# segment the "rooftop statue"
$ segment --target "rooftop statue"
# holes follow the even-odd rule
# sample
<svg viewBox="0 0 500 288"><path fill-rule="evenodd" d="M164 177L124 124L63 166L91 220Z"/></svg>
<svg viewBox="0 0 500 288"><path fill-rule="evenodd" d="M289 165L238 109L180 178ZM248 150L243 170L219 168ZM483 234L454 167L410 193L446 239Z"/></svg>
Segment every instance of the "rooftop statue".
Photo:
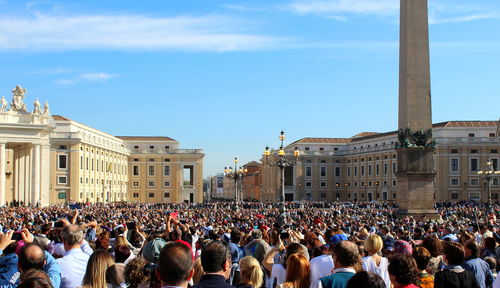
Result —
<svg viewBox="0 0 500 288"><path fill-rule="evenodd" d="M26 105L24 102L25 92L26 94L26 89L22 88L22 87L18 85L12 90L13 96L12 101L10 104L11 106L10 111L25 112L27 112Z"/></svg>

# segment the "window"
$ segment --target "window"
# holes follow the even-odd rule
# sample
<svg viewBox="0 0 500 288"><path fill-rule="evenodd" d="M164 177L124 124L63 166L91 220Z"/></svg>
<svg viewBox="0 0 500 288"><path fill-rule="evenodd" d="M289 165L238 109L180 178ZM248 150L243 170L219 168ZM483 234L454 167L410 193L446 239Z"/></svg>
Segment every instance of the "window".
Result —
<svg viewBox="0 0 500 288"><path fill-rule="evenodd" d="M58 154L58 169L62 170L66 170L67 168L67 155L60 154L59 156Z"/></svg>
<svg viewBox="0 0 500 288"><path fill-rule="evenodd" d="M170 176L170 166L166 165L165 167L164 165L164 176Z"/></svg>
<svg viewBox="0 0 500 288"><path fill-rule="evenodd" d="M136 198L140 197L139 196L139 193L133 193L133 197Z"/></svg>
<svg viewBox="0 0 500 288"><path fill-rule="evenodd" d="M478 158L471 158L470 161L470 172L475 172L479 171L479 162Z"/></svg>
<svg viewBox="0 0 500 288"><path fill-rule="evenodd" d="M468 137L472 137L470 138L475 137L475 134L474 133L470 133L469 132Z"/></svg>
<svg viewBox="0 0 500 288"><path fill-rule="evenodd" d="M139 149L139 147L140 146L136 145L135 144L134 149Z"/></svg>
<svg viewBox="0 0 500 288"><path fill-rule="evenodd" d="M326 193L322 193L320 194L321 198L326 198Z"/></svg>
<svg viewBox="0 0 500 288"><path fill-rule="evenodd" d="M57 181L58 184L67 184L67 176L58 176Z"/></svg>
<svg viewBox="0 0 500 288"><path fill-rule="evenodd" d="M459 159L457 158L451 158L450 161L450 171L453 172L459 172Z"/></svg>
<svg viewBox="0 0 500 288"><path fill-rule="evenodd" d="M170 159L166 158L165 160L164 158L164 162L170 162Z"/></svg>
<svg viewBox="0 0 500 288"><path fill-rule="evenodd" d="M394 161L392 164L392 174L395 175L396 173L396 164Z"/></svg>
<svg viewBox="0 0 500 288"><path fill-rule="evenodd" d="M497 154L498 152L498 150L497 149L494 149L490 150L490 153L493 154Z"/></svg>
<svg viewBox="0 0 500 288"><path fill-rule="evenodd" d="M495 133L489 133L489 137L493 138L494 136L495 138Z"/></svg>
<svg viewBox="0 0 500 288"><path fill-rule="evenodd" d="M451 199L454 200L458 200L459 198L459 194L457 193L451 193Z"/></svg>
<svg viewBox="0 0 500 288"><path fill-rule="evenodd" d="M473 186L479 186L479 179L477 178L471 178L470 181L470 185Z"/></svg>
<svg viewBox="0 0 500 288"><path fill-rule="evenodd" d="M149 149L154 149L154 146L152 144L150 147L149 145Z"/></svg>
<svg viewBox="0 0 500 288"><path fill-rule="evenodd" d="M395 187L397 186L396 180L393 180L392 182L392 186Z"/></svg>
<svg viewBox="0 0 500 288"><path fill-rule="evenodd" d="M451 149L451 153L454 154L458 154L458 149Z"/></svg>
<svg viewBox="0 0 500 288"><path fill-rule="evenodd" d="M170 197L170 193L166 192L165 191L164 196L165 198L169 198Z"/></svg>
<svg viewBox="0 0 500 288"><path fill-rule="evenodd" d="M471 149L470 152L472 154L477 154L478 152L478 150L476 149Z"/></svg>
<svg viewBox="0 0 500 288"><path fill-rule="evenodd" d="M170 148L170 146L164 146L165 150L169 150Z"/></svg>
<svg viewBox="0 0 500 288"><path fill-rule="evenodd" d="M312 182L310 181L305 181L305 187L309 187L308 188L312 187Z"/></svg>
<svg viewBox="0 0 500 288"><path fill-rule="evenodd" d="M155 185L155 181L149 181L148 183L148 187L154 187Z"/></svg>
<svg viewBox="0 0 500 288"><path fill-rule="evenodd" d="M67 150L67 146L65 145L59 145L58 149L61 150Z"/></svg>
<svg viewBox="0 0 500 288"><path fill-rule="evenodd" d="M341 168L339 167L335 167L335 177L340 177L341 175Z"/></svg>
<svg viewBox="0 0 500 288"><path fill-rule="evenodd" d="M312 177L312 167L310 166L306 166L305 169L305 176L308 177Z"/></svg>
<svg viewBox="0 0 500 288"><path fill-rule="evenodd" d="M183 166L183 185L194 185L194 166L192 165L187 165Z"/></svg>
<svg viewBox="0 0 500 288"><path fill-rule="evenodd" d="M379 176L380 172L380 165L378 164L376 164L376 175Z"/></svg>
<svg viewBox="0 0 500 288"><path fill-rule="evenodd" d="M347 176L350 177L351 175L351 167L347 167Z"/></svg>
<svg viewBox="0 0 500 288"><path fill-rule="evenodd" d="M99 170L99 159L96 160L96 166L98 172Z"/></svg>
<svg viewBox="0 0 500 288"><path fill-rule="evenodd" d="M370 165L372 164L368 165L368 175L371 176L372 174L372 165Z"/></svg>
<svg viewBox="0 0 500 288"><path fill-rule="evenodd" d="M365 168L364 170L365 166L363 164L361 167L361 176L364 176L365 172Z"/></svg>
<svg viewBox="0 0 500 288"><path fill-rule="evenodd" d="M133 161L135 162L139 162L139 159L138 158L134 158Z"/></svg>
<svg viewBox="0 0 500 288"><path fill-rule="evenodd" d="M151 165L149 166L148 167L148 176L154 176L155 174L155 169L153 168L156 168L152 165Z"/></svg>
<svg viewBox="0 0 500 288"><path fill-rule="evenodd" d="M383 167L384 173L384 175L387 175L388 171L388 164L386 163L384 163L384 169Z"/></svg>
<svg viewBox="0 0 500 288"><path fill-rule="evenodd" d="M320 181L320 187L323 188L327 187L327 182L325 181Z"/></svg>
<svg viewBox="0 0 500 288"><path fill-rule="evenodd" d="M497 158L493 158L491 159L490 160L490 161L492 165L494 170L497 171L499 170L499 159Z"/></svg>
<svg viewBox="0 0 500 288"><path fill-rule="evenodd" d="M83 184L83 177L80 177L80 183Z"/></svg>
<svg viewBox="0 0 500 288"><path fill-rule="evenodd" d="M139 182L138 181L134 181L133 184L134 187L139 187Z"/></svg>
<svg viewBox="0 0 500 288"><path fill-rule="evenodd" d="M320 160L320 163L326 163L326 160Z"/></svg>
<svg viewBox="0 0 500 288"><path fill-rule="evenodd" d="M321 166L320 169L320 177L326 177L327 175L327 167L325 166Z"/></svg>
<svg viewBox="0 0 500 288"><path fill-rule="evenodd" d="M358 173L358 168L356 165L354 168L354 176L356 177Z"/></svg>
<svg viewBox="0 0 500 288"><path fill-rule="evenodd" d="M325 148L321 147L320 146L319 151L324 151L324 149Z"/></svg>
<svg viewBox="0 0 500 288"><path fill-rule="evenodd" d="M86 157L86 170L90 169L89 168L89 159L90 158Z"/></svg>
<svg viewBox="0 0 500 288"><path fill-rule="evenodd" d="M133 176L139 176L139 167L138 165L134 165L133 168Z"/></svg>
<svg viewBox="0 0 500 288"><path fill-rule="evenodd" d="M451 178L450 183L451 186L459 186L459 179L457 178Z"/></svg>
<svg viewBox="0 0 500 288"><path fill-rule="evenodd" d="M305 147L304 149L305 151L309 151L311 149L309 147Z"/></svg>
<svg viewBox="0 0 500 288"><path fill-rule="evenodd" d="M154 198L154 194L155 193L151 192L148 194L149 198Z"/></svg>
<svg viewBox="0 0 500 288"><path fill-rule="evenodd" d="M91 170L94 171L94 159L92 159L91 164Z"/></svg>
<svg viewBox="0 0 500 288"><path fill-rule="evenodd" d="M83 169L83 164L84 160L83 162L83 156L81 156L80 159L80 169Z"/></svg>
<svg viewBox="0 0 500 288"><path fill-rule="evenodd" d="M166 187L170 187L170 181L164 181L164 185L162 186Z"/></svg>
<svg viewBox="0 0 500 288"><path fill-rule="evenodd" d="M58 193L58 199L66 199L66 193L65 192L62 192Z"/></svg>

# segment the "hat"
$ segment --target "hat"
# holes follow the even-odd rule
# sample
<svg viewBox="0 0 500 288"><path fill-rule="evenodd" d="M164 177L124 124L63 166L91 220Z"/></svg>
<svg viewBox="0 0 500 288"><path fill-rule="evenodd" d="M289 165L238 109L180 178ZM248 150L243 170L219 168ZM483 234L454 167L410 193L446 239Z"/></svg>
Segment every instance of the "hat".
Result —
<svg viewBox="0 0 500 288"><path fill-rule="evenodd" d="M334 235L330 238L329 242L333 245L337 244L339 242L343 241L348 240L347 236L344 234L336 234Z"/></svg>
<svg viewBox="0 0 500 288"><path fill-rule="evenodd" d="M151 263L155 263L158 261L161 249L166 245L166 241L164 239L160 238L156 238L144 245L143 251L142 253L144 258L149 262Z"/></svg>
<svg viewBox="0 0 500 288"><path fill-rule="evenodd" d="M394 247L395 241L393 237L384 237L384 249L389 251L393 251L394 249Z"/></svg>
<svg viewBox="0 0 500 288"><path fill-rule="evenodd" d="M397 240L394 245L394 249L395 253L400 254L412 255L413 249L411 245L406 241L402 240Z"/></svg>

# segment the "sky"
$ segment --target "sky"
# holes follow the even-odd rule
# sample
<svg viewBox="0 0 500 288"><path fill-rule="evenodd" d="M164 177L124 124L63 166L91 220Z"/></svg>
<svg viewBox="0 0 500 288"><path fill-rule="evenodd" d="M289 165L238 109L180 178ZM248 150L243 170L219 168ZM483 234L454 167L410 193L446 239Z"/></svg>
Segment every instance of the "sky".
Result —
<svg viewBox="0 0 500 288"><path fill-rule="evenodd" d="M204 177L220 173L237 156L242 163L260 159L265 146L279 147L279 131L286 131L286 144L304 137L350 137L362 131L385 132L397 129L399 10L399 0L197 0L175 0L141 1L123 0L89 1L40 1L0 0L0 93L9 100L15 84L27 88L26 102L30 108L35 98L49 101L52 113L61 115L113 135L142 136L166 136L179 140L181 148L205 150ZM429 0L432 107L434 123L451 120L497 120L500 115L500 0Z"/></svg>

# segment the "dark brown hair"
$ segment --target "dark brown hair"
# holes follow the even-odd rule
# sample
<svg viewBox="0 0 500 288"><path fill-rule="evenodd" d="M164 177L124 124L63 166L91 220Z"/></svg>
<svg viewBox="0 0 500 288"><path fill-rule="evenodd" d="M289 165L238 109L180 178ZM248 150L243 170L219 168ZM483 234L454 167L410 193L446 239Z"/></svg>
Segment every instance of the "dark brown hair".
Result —
<svg viewBox="0 0 500 288"><path fill-rule="evenodd" d="M417 265L413 257L409 255L404 254L394 255L394 256L390 258L390 262L388 268L389 274L393 275L398 283L402 285L416 284L418 279L418 270Z"/></svg>

